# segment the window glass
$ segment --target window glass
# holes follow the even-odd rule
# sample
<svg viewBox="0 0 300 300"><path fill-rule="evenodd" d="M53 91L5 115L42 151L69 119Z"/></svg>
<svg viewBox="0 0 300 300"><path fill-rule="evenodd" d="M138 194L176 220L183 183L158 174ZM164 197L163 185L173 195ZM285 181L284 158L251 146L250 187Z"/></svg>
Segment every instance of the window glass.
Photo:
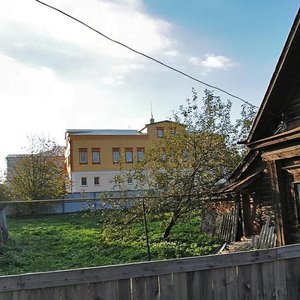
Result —
<svg viewBox="0 0 300 300"><path fill-rule="evenodd" d="M133 161L133 153L132 149L125 149L125 159L126 163L132 163Z"/></svg>
<svg viewBox="0 0 300 300"><path fill-rule="evenodd" d="M81 185L83 186L87 186L87 178L86 177L82 177L81 180Z"/></svg>
<svg viewBox="0 0 300 300"><path fill-rule="evenodd" d="M138 148L137 151L137 161L139 162L143 160L144 154L144 148Z"/></svg>
<svg viewBox="0 0 300 300"><path fill-rule="evenodd" d="M117 163L120 162L120 150L118 149L113 149L113 163Z"/></svg>
<svg viewBox="0 0 300 300"><path fill-rule="evenodd" d="M99 185L100 183L100 178L98 177L94 177L94 185Z"/></svg>
<svg viewBox="0 0 300 300"><path fill-rule="evenodd" d="M157 128L157 137L163 137L164 136L164 132L163 128Z"/></svg>
<svg viewBox="0 0 300 300"><path fill-rule="evenodd" d="M93 149L92 152L92 160L93 164L99 164L100 162L100 149Z"/></svg>
<svg viewBox="0 0 300 300"><path fill-rule="evenodd" d="M87 149L79 149L79 160L80 164L86 164L88 160L87 159Z"/></svg>

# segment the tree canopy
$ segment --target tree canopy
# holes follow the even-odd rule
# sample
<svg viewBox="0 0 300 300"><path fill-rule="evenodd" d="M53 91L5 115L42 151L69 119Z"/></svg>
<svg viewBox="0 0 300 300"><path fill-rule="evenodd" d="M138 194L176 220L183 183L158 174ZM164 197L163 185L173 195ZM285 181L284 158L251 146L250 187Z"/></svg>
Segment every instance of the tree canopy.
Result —
<svg viewBox="0 0 300 300"><path fill-rule="evenodd" d="M27 149L28 154L17 156L7 175L7 184L13 196L13 198L25 200L38 200L58 198L64 195L66 191L66 176L64 168L64 160L63 151L61 147L57 145L55 141L42 137L32 137L29 141Z"/></svg>
<svg viewBox="0 0 300 300"><path fill-rule="evenodd" d="M232 121L231 114L232 105L229 100L225 102L219 97L214 95L212 91L205 90L203 98L199 100L197 93L193 88L191 98L187 99L185 105L180 106L173 116L172 130L157 140L151 148L147 150L142 161L137 164L130 174L134 179L136 189L147 191L145 194L159 196L146 201L146 209L148 213L155 214L166 213L170 214L170 221L165 230L164 237L167 238L173 226L178 219L188 215L191 211L201 208L202 200L208 197L226 181L241 159L242 154L241 147L237 142L247 131L250 126L250 120L253 116L253 111L243 107L241 118L235 122ZM131 204L132 213L141 213L141 204L138 209Z"/></svg>

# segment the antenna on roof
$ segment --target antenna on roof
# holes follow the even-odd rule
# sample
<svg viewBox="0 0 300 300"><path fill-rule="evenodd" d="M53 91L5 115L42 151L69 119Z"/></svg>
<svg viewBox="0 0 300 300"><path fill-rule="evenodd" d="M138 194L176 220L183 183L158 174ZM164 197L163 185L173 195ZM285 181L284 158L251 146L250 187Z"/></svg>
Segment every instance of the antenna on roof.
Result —
<svg viewBox="0 0 300 300"><path fill-rule="evenodd" d="M155 123L154 122L153 114L152 107L152 103L150 103L151 114L150 123L151 124Z"/></svg>

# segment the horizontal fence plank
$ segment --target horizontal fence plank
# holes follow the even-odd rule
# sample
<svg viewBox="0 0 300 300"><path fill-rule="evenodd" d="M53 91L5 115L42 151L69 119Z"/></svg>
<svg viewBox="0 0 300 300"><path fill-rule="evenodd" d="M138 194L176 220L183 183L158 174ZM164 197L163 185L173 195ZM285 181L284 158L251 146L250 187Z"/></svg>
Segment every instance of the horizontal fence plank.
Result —
<svg viewBox="0 0 300 300"><path fill-rule="evenodd" d="M255 263L264 263L291 258L295 258L300 256L300 244L265 250L260 250L220 255L211 255L198 257L177 259L172 260L160 261L146 262L122 265L97 267L53 272L36 273L20 275L0 276L0 293L6 291L12 291L26 289L35 289L42 288L94 283L132 278L166 275L176 273L197 271L247 265Z"/></svg>

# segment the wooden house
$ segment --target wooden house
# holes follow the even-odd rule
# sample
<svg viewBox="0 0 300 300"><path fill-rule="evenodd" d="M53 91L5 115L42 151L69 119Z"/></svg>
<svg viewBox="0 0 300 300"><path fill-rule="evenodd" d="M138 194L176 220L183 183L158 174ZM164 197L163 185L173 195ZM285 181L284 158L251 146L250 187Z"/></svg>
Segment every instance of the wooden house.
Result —
<svg viewBox="0 0 300 300"><path fill-rule="evenodd" d="M230 184L221 191L228 196L237 197L241 203L244 234L249 236L258 232L266 216L270 216L276 227L277 244L282 245L300 242L300 10L299 10L291 29L263 100L246 141L243 141L250 150L245 158L232 175Z"/></svg>

